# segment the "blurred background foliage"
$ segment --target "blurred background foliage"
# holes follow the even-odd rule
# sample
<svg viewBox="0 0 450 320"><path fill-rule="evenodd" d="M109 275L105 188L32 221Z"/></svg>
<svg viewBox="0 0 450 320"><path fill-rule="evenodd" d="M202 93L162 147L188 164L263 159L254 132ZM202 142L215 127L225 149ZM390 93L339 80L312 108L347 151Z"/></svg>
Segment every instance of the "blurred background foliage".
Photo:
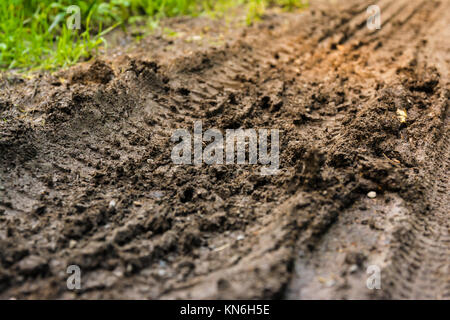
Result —
<svg viewBox="0 0 450 320"><path fill-rule="evenodd" d="M182 15L196 16L206 14L216 17L224 14L225 10L232 7L241 6L247 10L247 23L251 23L261 15L267 6L276 5L288 10L307 6L307 1L303 0L0 0L0 69L30 70L37 69L53 69L59 67L64 67L75 63L81 59L89 59L99 47L106 45L105 35L112 30L120 26L124 27L139 23L151 29L156 27L158 19ZM72 5L79 6L81 17L80 30L70 30L67 26L67 19L75 13L67 10Z"/></svg>

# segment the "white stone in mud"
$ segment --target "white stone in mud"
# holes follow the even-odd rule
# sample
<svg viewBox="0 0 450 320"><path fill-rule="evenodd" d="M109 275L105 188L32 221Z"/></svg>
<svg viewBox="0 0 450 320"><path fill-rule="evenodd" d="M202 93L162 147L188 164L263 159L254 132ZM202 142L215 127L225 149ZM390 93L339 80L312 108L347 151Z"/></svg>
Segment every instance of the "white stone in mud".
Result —
<svg viewBox="0 0 450 320"><path fill-rule="evenodd" d="M372 199L376 198L377 194L375 191L371 191L369 192L368 192L367 196Z"/></svg>

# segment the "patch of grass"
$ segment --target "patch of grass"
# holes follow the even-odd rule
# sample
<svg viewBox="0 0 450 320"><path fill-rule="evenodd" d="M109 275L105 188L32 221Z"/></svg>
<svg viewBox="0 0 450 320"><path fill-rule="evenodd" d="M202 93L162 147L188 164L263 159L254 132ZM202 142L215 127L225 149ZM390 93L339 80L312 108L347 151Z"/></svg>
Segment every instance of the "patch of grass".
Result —
<svg viewBox="0 0 450 320"><path fill-rule="evenodd" d="M273 3L281 6L288 10L292 10L298 8L307 8L309 5L309 1L307 0L278 0L276 1L270 1Z"/></svg>
<svg viewBox="0 0 450 320"><path fill-rule="evenodd" d="M0 69L13 69L21 71L40 69L52 69L69 66L80 60L88 59L94 55L99 47L107 45L103 36L114 28L140 22L147 22L149 27L155 27L157 20L163 17L170 17L180 15L187 15L194 16L206 13L214 16L236 6L244 6L248 9L247 24L261 17L266 6L275 5L280 5L287 9L291 9L304 6L304 0L107 0L0 0ZM69 11L69 7L76 5L79 9L80 15L80 28L72 30L66 21L74 21L76 11Z"/></svg>

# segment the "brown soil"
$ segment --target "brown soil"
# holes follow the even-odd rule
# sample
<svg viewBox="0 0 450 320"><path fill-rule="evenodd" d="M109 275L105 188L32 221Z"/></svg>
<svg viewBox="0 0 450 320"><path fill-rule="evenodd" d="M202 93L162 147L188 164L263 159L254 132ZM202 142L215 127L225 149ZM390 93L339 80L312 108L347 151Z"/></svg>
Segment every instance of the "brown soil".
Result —
<svg viewBox="0 0 450 320"><path fill-rule="evenodd" d="M382 29L371 32L366 26L366 9L371 1L313 1L310 10L299 13L269 13L256 26L228 28L224 24L203 19L179 19L166 22L180 34L176 37L156 34L125 54L119 49L112 54L53 75L43 75L29 79L4 74L0 87L0 298L155 298L286 298L290 299L327 298L401 298L450 299L449 99L450 95L450 1L380 0ZM194 120L202 120L204 128L280 128L281 174L261 177L259 165L177 166L171 162L171 135L176 128L185 128L192 132ZM82 269L82 290L71 291L66 288L66 268L73 263ZM376 264L381 268L381 291L366 288L366 267ZM408 118L402 122L396 110L405 110ZM376 199L367 198L368 191L377 191Z"/></svg>

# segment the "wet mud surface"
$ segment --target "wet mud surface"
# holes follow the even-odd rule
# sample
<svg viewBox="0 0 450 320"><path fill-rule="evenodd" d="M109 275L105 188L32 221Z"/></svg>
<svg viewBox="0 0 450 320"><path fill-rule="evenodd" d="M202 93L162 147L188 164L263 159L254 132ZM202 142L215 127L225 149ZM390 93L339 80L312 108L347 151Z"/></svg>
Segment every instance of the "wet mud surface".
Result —
<svg viewBox="0 0 450 320"><path fill-rule="evenodd" d="M179 36L152 35L133 50L115 53L52 75L43 75L28 79L4 74L0 88L0 298L56 298L233 299L274 298L297 299L450 299L449 113L450 1L383 1L379 1L382 17L382 29L371 31L366 26L368 1L313 1L309 10L298 13L269 13L255 26L231 28L200 18L168 21ZM280 171L278 175L260 176L261 165L174 165L171 159L172 133L179 128L192 132L194 123L200 119L206 129L268 128L280 130ZM66 289L67 266L77 264L82 270L82 289L74 291ZM367 266L378 265L381 271L381 290L369 290L366 286Z"/></svg>

